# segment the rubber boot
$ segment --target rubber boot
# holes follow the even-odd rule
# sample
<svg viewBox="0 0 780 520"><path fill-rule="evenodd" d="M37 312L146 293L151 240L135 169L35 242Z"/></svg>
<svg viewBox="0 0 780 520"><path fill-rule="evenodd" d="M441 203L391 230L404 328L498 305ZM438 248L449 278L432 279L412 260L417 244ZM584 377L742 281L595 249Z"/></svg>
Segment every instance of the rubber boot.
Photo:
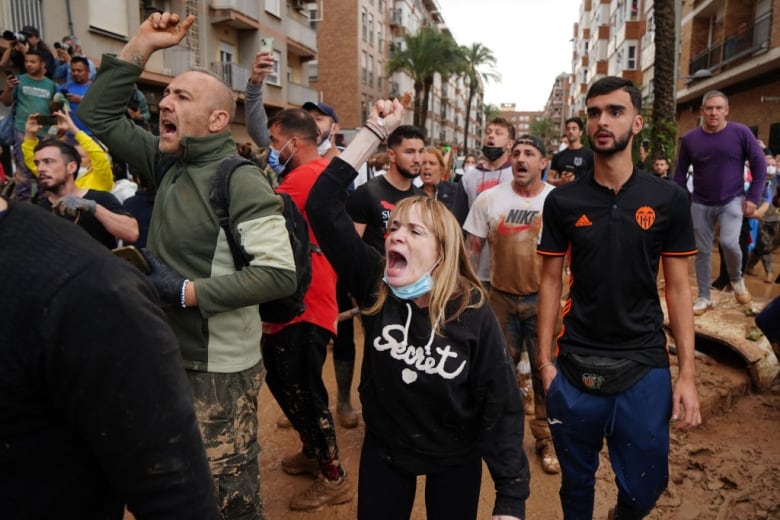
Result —
<svg viewBox="0 0 780 520"><path fill-rule="evenodd" d="M337 413L341 426L345 428L355 428L358 424L358 416L352 407L350 397L354 368L354 361L344 361L334 360L334 364L337 387Z"/></svg>

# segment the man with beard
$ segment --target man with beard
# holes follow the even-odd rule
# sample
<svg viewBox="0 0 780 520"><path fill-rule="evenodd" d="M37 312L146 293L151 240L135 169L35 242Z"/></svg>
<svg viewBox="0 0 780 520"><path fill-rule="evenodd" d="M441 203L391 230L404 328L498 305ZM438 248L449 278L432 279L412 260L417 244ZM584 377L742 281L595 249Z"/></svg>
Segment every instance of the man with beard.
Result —
<svg viewBox="0 0 780 520"><path fill-rule="evenodd" d="M396 203L406 197L414 195L424 195L423 191L413 185L413 180L419 175L425 146L425 135L417 128L410 125L401 125L387 137L389 168L386 174L374 178L357 188L347 199L346 208L354 223L357 233L370 245L379 251L384 251L384 241L388 218Z"/></svg>
<svg viewBox="0 0 780 520"><path fill-rule="evenodd" d="M283 411L298 433L303 444L301 452L284 458L281 463L282 469L289 474L313 475L317 478L310 487L291 499L290 508L297 510L316 509L324 505L338 504L352 500L353 492L347 476L340 463L334 423L328 407L328 394L322 379L322 369L327 353L328 342L335 336L338 313L336 301L336 275L326 258L320 252L310 228L312 271L311 284L304 297L305 311L288 323L274 323L264 322L262 347L269 388ZM269 123L270 147L278 153L280 162L286 165L286 173L277 191L289 194L308 222L304 207L311 188L330 160L320 157L317 144L319 131L313 116L304 109L286 109L274 116Z"/></svg>
<svg viewBox="0 0 780 520"><path fill-rule="evenodd" d="M649 513L668 483L669 419L684 430L702 423L695 382L693 317L688 272L688 257L695 254L693 227L685 190L633 166L630 147L633 137L642 130L641 95L629 80L610 75L595 82L586 95L588 136L595 155L593 174L554 189L544 202L542 235L537 251L543 256L538 323L539 357L537 361L546 394L548 419L562 471L561 500L565 518L590 519L593 513L595 474L605 436L618 488L618 501L610 519L641 519ZM679 374L673 389L656 279L660 263L663 268L668 313L677 351ZM553 339L559 312L564 258L569 254L572 279L569 299L564 307L563 332L557 339L557 366L553 361Z"/></svg>
<svg viewBox="0 0 780 520"><path fill-rule="evenodd" d="M229 131L236 108L232 90L219 77L204 71L187 71L170 80L159 102L159 137L151 134L125 117L129 97L152 53L180 44L195 21L194 15L181 20L177 14L155 12L145 19L117 56L103 54L100 70L79 107L78 116L113 153L128 162L132 170L158 189L144 255L152 266L150 279L156 288L170 324L177 337L195 401L195 409L213 476L221 514L226 518L263 519L260 488L257 400L264 376L260 346L262 332L258 304L290 295L296 287L295 266L279 198L275 194L256 165L240 165L231 175L229 205L231 228L248 258L248 265L238 271L210 200L212 181L222 160L236 155L236 144ZM173 163L166 172L158 172L160 163Z"/></svg>
<svg viewBox="0 0 780 520"><path fill-rule="evenodd" d="M310 102L305 102L302 108L310 113L313 117L317 125L319 133L317 141L317 150L320 156L329 160L339 154L339 149L334 145L336 136L339 129L337 115L333 107L323 102L316 103Z"/></svg>
<svg viewBox="0 0 780 520"><path fill-rule="evenodd" d="M542 204L554 187L541 180L541 176L547 164L545 147L541 139L525 134L515 141L511 151L513 180L486 191L477 197L467 217L464 229L468 233L467 246L470 252L472 265L476 268L480 260L481 251L486 244L490 244L491 268L489 302L495 312L507 342L507 351L515 366L521 361L521 353L526 350L530 360L538 358L537 331L537 308L542 258L535 252L541 230ZM543 470L547 473L559 473L560 467L553 446L544 403L541 378L536 363L532 363L531 370L534 399L534 419L529 423L536 442L536 450L541 458Z"/></svg>
<svg viewBox="0 0 780 520"><path fill-rule="evenodd" d="M581 141L583 130L583 123L579 117L571 117L565 121L567 147L555 154L551 162L548 182L555 186L564 184L582 176L593 168L593 151L589 148L584 147Z"/></svg>
<svg viewBox="0 0 780 520"><path fill-rule="evenodd" d="M515 127L504 118L498 117L489 122L484 134L482 152L486 159L486 163L464 172L456 192L453 212L461 226L464 224L470 208L479 194L497 185L510 182L513 178L511 162L509 158L511 146L515 138ZM477 272L478 277L485 287L489 287L490 273L490 255L489 246L483 247Z"/></svg>
<svg viewBox="0 0 780 520"><path fill-rule="evenodd" d="M34 150L34 163L37 168L39 184L44 193L38 204L45 209L73 219L89 234L96 240L110 249L116 248L117 239L127 242L133 242L138 239L139 230L137 221L124 210L121 204L111 193L92 189L80 188L75 183L75 176L79 169L81 157L76 149L68 143L54 139L48 139L38 143Z"/></svg>

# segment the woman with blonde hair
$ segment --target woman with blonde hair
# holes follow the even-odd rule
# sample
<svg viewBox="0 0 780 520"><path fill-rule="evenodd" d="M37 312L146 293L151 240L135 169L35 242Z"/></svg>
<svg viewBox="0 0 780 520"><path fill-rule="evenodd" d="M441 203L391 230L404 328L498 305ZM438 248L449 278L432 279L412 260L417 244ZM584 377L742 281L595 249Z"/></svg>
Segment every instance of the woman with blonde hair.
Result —
<svg viewBox="0 0 780 520"><path fill-rule="evenodd" d="M406 519L411 516L418 474L426 476L425 499L428 518L477 518L483 458L495 482L496 496L493 520L524 519L525 501L529 493L529 468L523 448L523 406L498 324L466 254L460 225L442 203L424 196L409 197L396 204L389 216L384 257L361 240L344 208L346 189L357 174L356 169L402 120L404 109L398 101L378 100L367 123L341 155L333 159L312 188L306 207L312 229L327 259L356 300L362 312L365 340L360 394L366 429L359 470L358 518L365 520Z"/></svg>
<svg viewBox="0 0 780 520"><path fill-rule="evenodd" d="M438 148L430 146L425 148L421 163L420 178L422 182L422 189L427 196L435 200L440 200L451 212L455 197L456 185L451 183L444 178L446 170L446 166L444 157Z"/></svg>

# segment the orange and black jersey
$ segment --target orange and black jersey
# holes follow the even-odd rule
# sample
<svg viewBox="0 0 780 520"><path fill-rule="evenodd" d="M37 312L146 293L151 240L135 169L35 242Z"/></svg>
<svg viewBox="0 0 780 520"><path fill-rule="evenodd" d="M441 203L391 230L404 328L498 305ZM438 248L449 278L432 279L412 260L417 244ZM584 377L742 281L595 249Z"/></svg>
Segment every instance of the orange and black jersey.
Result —
<svg viewBox="0 0 780 520"><path fill-rule="evenodd" d="M571 283L570 300L565 307L563 333L558 342L559 350L612 357L629 358L648 365L658 367L668 367L665 336L662 329L663 318L656 281L661 255L691 256L696 252L691 218L687 194L680 187L635 168L630 178L617 193L607 187L597 184L590 174L553 190L546 199L543 212L543 232L536 252L542 255L570 255Z"/></svg>

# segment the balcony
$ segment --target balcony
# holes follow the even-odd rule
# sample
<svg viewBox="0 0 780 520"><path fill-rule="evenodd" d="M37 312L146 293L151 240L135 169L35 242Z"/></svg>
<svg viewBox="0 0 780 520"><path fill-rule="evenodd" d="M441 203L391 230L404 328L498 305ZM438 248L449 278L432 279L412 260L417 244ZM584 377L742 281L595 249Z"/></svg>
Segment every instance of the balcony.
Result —
<svg viewBox="0 0 780 520"><path fill-rule="evenodd" d="M260 9L258 1L246 0L211 0L209 7L211 24L222 24L238 30L255 30L259 28L258 20L260 15Z"/></svg>
<svg viewBox="0 0 780 520"><path fill-rule="evenodd" d="M688 65L688 72L692 77L698 70L710 70L723 69L756 54L767 51L770 43L770 31L772 23L772 11L770 10L748 23L742 23L737 31L718 42L694 55Z"/></svg>
<svg viewBox="0 0 780 520"><path fill-rule="evenodd" d="M210 70L217 75L222 78L225 83L230 86L233 91L244 92L250 73L250 68L231 62L212 62L210 66Z"/></svg>
<svg viewBox="0 0 780 520"><path fill-rule="evenodd" d="M308 24L301 21L294 17L290 16L285 19L285 29L287 37L287 42L289 50L294 54L308 59L312 59L316 57L317 47L317 33Z"/></svg>
<svg viewBox="0 0 780 520"><path fill-rule="evenodd" d="M300 84L288 81L287 86L287 101L290 105L297 106L301 106L307 102L317 102L319 98L318 93L316 90Z"/></svg>
<svg viewBox="0 0 780 520"><path fill-rule="evenodd" d="M161 72L168 76L176 76L184 72L191 70L197 66L195 52L187 48L178 46L163 50L163 67Z"/></svg>

